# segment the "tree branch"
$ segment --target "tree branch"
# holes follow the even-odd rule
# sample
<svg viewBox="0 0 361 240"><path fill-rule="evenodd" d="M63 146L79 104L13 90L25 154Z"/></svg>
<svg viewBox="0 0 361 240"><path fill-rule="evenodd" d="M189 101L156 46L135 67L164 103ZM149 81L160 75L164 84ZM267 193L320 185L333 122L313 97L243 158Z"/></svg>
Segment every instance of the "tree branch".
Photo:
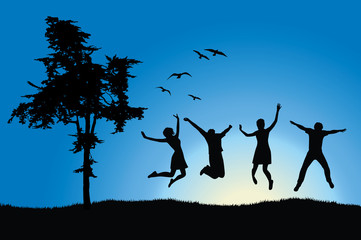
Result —
<svg viewBox="0 0 361 240"><path fill-rule="evenodd" d="M104 101L104 102L110 106L111 105L102 95L101 97Z"/></svg>
<svg viewBox="0 0 361 240"><path fill-rule="evenodd" d="M94 134L96 124L96 120L97 120L96 114L94 114L93 119L93 121L91 129L91 134Z"/></svg>
<svg viewBox="0 0 361 240"><path fill-rule="evenodd" d="M112 100L113 103L114 101L114 100L112 96L107 92L105 92Z"/></svg>
<svg viewBox="0 0 361 240"><path fill-rule="evenodd" d="M78 116L76 116L76 120L75 123L77 127L78 134L82 133L81 132L81 130Z"/></svg>
<svg viewBox="0 0 361 240"><path fill-rule="evenodd" d="M41 88L42 90L42 88L36 85L29 81L26 82L31 86L40 90Z"/></svg>

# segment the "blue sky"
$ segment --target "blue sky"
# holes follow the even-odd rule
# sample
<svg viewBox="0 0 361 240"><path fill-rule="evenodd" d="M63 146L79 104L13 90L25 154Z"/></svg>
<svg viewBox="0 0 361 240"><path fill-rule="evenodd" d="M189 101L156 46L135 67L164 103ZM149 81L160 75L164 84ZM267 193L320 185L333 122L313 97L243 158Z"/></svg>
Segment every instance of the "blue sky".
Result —
<svg viewBox="0 0 361 240"><path fill-rule="evenodd" d="M49 16L75 20L82 30L91 34L89 44L102 48L93 55L96 62L105 64L105 55L135 58L144 62L132 68L132 74L138 76L129 83L130 104L134 106L148 107L143 120L133 120L128 123L123 134L111 135L112 126L102 121L97 126L98 135L106 141L91 153L99 163L93 166L98 179L91 180L91 200L96 201L108 199L131 200L163 198L173 198L211 203L234 204L292 197L309 197L346 203L361 204L360 146L361 129L359 125L360 82L361 74L360 60L361 50L359 3L355 1L122 1L22 1L9 1L2 4L0 17L3 36L0 41L2 80L0 114L2 157L0 163L0 202L21 206L62 206L82 201L82 176L71 172L82 164L82 155L69 152L74 138L67 136L75 131L74 126L57 125L51 130L33 130L15 122L10 125L6 123L14 107L25 100L19 97L34 91L25 81L37 83L46 78L44 66L33 60L50 53L44 36L46 27L44 19ZM213 128L220 133L230 124L234 127L223 140L226 175L224 179L212 180L198 174L208 161L206 142L199 134L182 120L180 137L188 166L187 176L168 189L168 178L147 179L148 174L154 171L165 171L169 169L172 151L168 145L147 141L141 137L140 130L148 135L161 138L164 127L175 127L174 113L191 119L205 129ZM297 194L293 191L308 145L308 136L290 124L289 119L311 128L319 120L327 130L347 128L347 132L325 137L323 150L330 167L335 189L329 188L320 165L316 161L310 166L304 183ZM247 133L256 130L256 119L264 118L267 126L272 122L278 101L282 104L279 120L269 138L273 161L269 168L275 182L273 191L267 190L267 180L260 169L257 174L259 185L253 185L250 172L256 139L243 137L237 128L240 122ZM198 59L193 50L203 51L206 47L224 51L229 57L211 57L210 61ZM166 80L171 73L187 71L194 77ZM172 90L172 97L160 92L157 85ZM189 93L199 96L203 101L196 102L187 97Z"/></svg>

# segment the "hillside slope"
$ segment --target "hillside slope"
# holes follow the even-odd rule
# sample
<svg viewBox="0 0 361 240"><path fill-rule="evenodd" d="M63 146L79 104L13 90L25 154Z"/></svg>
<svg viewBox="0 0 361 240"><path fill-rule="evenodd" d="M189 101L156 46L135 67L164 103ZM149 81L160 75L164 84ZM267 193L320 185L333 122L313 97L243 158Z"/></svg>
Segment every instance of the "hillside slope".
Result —
<svg viewBox="0 0 361 240"><path fill-rule="evenodd" d="M153 238L162 237L190 237L195 234L199 236L210 237L240 236L236 238L248 238L252 236L275 237L314 237L319 235L323 237L332 236L356 236L360 223L361 207L356 205L344 205L331 202L325 202L308 199L287 199L279 201L263 202L250 205L220 206L170 200L136 201L115 201L111 200L94 203L90 211L84 211L80 205L73 205L68 207L39 209L35 208L20 208L8 206L1 206L0 211L2 232L24 236L58 236L89 237L100 236L108 238L115 236L129 238L149 237Z"/></svg>

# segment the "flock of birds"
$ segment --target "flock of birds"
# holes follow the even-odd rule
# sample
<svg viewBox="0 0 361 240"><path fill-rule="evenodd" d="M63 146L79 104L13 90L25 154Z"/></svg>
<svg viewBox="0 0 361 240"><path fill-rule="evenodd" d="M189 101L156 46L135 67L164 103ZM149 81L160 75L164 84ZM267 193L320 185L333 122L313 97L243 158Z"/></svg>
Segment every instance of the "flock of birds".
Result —
<svg viewBox="0 0 361 240"><path fill-rule="evenodd" d="M167 78L169 79L173 77L175 77L178 79L179 79L184 75L186 75L191 77L193 76L189 73L187 72L184 72L180 73L173 73ZM212 56L213 56L221 55L226 57L228 56L224 53L218 50L212 49L203 49L206 51L213 53ZM207 56L203 54L196 50L193 50L194 52L198 54L198 58L200 59L205 58L203 59L211 60ZM155 87L161 89L162 92L167 92L171 97L171 93L170 90L163 88L165 87L159 86L160 87ZM192 94L188 94L188 96L192 98L194 100L201 100L201 98L193 95Z"/></svg>

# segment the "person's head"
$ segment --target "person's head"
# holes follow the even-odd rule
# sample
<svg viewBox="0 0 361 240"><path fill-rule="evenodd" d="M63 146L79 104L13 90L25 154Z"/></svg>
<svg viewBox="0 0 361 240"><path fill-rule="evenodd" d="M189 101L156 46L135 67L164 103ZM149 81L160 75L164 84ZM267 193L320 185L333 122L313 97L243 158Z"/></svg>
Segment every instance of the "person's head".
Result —
<svg viewBox="0 0 361 240"><path fill-rule="evenodd" d="M265 125L265 123L264 119L258 119L256 123L259 130L260 130L264 129Z"/></svg>
<svg viewBox="0 0 361 240"><path fill-rule="evenodd" d="M323 128L323 127L322 123L318 122L316 122L314 126L314 129L317 130L322 130Z"/></svg>
<svg viewBox="0 0 361 240"><path fill-rule="evenodd" d="M215 130L213 129L209 129L208 132L208 134L214 135L215 134Z"/></svg>
<svg viewBox="0 0 361 240"><path fill-rule="evenodd" d="M174 135L174 132L172 128L167 127L167 128L164 129L163 134L166 138L170 137Z"/></svg>

